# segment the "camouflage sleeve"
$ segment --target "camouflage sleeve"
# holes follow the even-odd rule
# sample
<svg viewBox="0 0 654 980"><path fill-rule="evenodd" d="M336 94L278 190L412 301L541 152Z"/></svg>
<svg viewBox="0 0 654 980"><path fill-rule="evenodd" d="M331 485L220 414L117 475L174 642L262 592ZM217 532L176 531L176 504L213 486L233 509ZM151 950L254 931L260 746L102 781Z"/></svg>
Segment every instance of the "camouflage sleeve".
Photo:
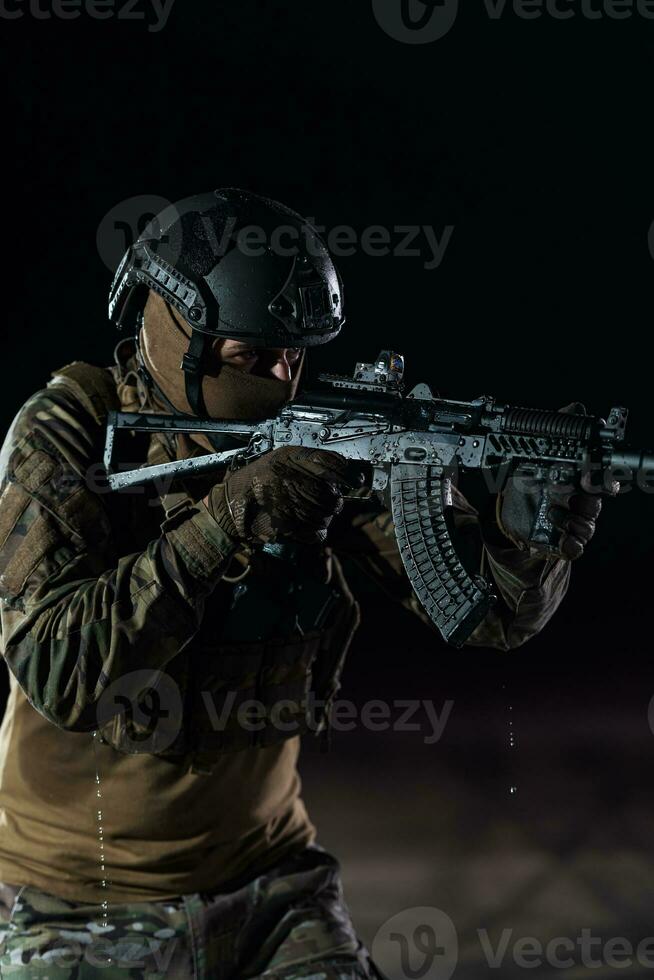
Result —
<svg viewBox="0 0 654 980"><path fill-rule="evenodd" d="M0 455L0 651L31 704L55 725L77 732L95 729L95 706L110 683L130 669L162 669L194 636L203 617L204 601L221 576L234 549L231 539L224 534L202 504L179 506L162 525L160 535L141 552L123 555L114 552L109 494L99 492L88 477L97 458L101 427L64 387L55 383L31 398L15 418Z"/></svg>
<svg viewBox="0 0 654 980"><path fill-rule="evenodd" d="M480 573L493 580L497 588L498 602L467 640L467 645L509 650L519 647L543 628L557 609L568 588L570 569L568 562L528 556L511 546L482 521L478 513L457 489L453 487L453 506L455 547L465 567L472 573ZM349 518L340 522L335 550L351 560L389 596L413 612L431 627L436 629L419 602L406 575L397 546L391 514L369 501L352 499Z"/></svg>

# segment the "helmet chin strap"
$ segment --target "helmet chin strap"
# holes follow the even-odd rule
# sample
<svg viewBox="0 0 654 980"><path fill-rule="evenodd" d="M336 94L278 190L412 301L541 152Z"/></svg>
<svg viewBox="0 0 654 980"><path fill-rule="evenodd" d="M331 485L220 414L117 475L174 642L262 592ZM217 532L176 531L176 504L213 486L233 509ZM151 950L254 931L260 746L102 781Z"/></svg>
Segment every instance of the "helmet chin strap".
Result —
<svg viewBox="0 0 654 980"><path fill-rule="evenodd" d="M186 397L194 415L199 418L207 418L207 411L202 390L202 384L204 376L204 367L208 353L213 343L214 338L193 328L188 349L183 357L181 367L184 372Z"/></svg>
<svg viewBox="0 0 654 980"><path fill-rule="evenodd" d="M306 356L305 349L288 382L270 378L259 378L227 365L219 365L219 371L215 373L213 361L208 363L217 337L199 330L187 322L183 329L173 311L168 310L168 317L163 317L163 311L152 310L149 326L142 316L136 342L139 371L146 385L155 393L160 404L174 414L202 420L226 418L255 419L276 415L281 406L293 398ZM246 437L223 433L205 433L200 441L208 449L218 452L241 447L249 442ZM163 348L168 341L169 356L159 371L152 370L151 353ZM168 335L169 320L177 324L179 331ZM209 391L206 382L208 370L215 382ZM177 403L186 402L186 413L172 402L173 397ZM177 382L171 386L171 378L176 375ZM151 331L148 336L140 331Z"/></svg>
<svg viewBox="0 0 654 980"><path fill-rule="evenodd" d="M189 348L183 359L182 368L185 372L185 389L187 398L194 411L191 417L206 418L207 413L202 392L203 373L201 373L201 366L213 341L210 336L193 331ZM146 385L152 388L161 402L175 415L186 415L176 408L148 371L140 349L139 334L134 337L139 371ZM216 452L223 452L231 449L240 448L248 442L247 438L224 433L205 433L206 438ZM204 343L194 345L195 336L200 338ZM194 370L197 363L199 370ZM194 359L200 357L199 363Z"/></svg>
<svg viewBox="0 0 654 980"><path fill-rule="evenodd" d="M200 418L207 418L208 414L202 391L204 375L203 367L214 342L215 338L196 330L192 330L189 347L182 360L181 366L185 376L185 390L187 399L194 416ZM241 447L247 443L247 438L231 435L227 433L204 433L207 439L216 452L220 452Z"/></svg>

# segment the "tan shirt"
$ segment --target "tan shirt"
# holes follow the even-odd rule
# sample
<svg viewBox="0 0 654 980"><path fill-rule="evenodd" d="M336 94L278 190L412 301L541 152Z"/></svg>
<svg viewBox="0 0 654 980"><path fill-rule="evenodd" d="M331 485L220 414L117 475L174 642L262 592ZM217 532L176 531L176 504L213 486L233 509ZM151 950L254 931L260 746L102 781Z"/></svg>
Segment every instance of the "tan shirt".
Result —
<svg viewBox="0 0 654 980"><path fill-rule="evenodd" d="M210 891L253 870L272 864L288 851L314 839L315 833L299 797L300 783L296 768L300 739L294 738L271 748L251 749L223 756L211 776L193 774L180 765L149 754L126 755L95 741L91 733L67 732L49 723L31 706L12 675L10 696L0 732L0 881L31 885L70 900L90 903L152 901L198 891ZM101 808L106 872L101 871L97 810ZM105 874L112 882L107 889L100 887ZM102 798L97 797L96 771Z"/></svg>

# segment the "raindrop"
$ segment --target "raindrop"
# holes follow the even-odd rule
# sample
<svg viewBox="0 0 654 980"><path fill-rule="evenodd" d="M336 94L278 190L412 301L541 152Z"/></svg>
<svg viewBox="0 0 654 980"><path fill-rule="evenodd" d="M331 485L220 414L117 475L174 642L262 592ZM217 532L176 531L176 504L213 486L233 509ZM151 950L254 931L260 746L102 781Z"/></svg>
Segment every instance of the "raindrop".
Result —
<svg viewBox="0 0 654 980"><path fill-rule="evenodd" d="M106 876L106 868L104 846L103 812L100 806L96 811L96 816L99 846L100 886L103 891L104 897L101 903L102 917L102 927L108 927L108 901L106 897L109 886L111 882ZM99 732L95 731L93 734L93 746L95 761L95 774L96 794L97 800L102 800L102 794L101 781L98 762L98 753L97 749ZM106 962L111 962L110 957Z"/></svg>
<svg viewBox="0 0 654 980"><path fill-rule="evenodd" d="M517 738L513 718L513 713L514 709L512 704L505 702L507 710L508 733L508 747L510 753L514 753L517 747ZM508 761L510 771L513 777L515 776L515 756L511 756ZM517 785L509 784L509 795L514 796L517 792ZM507 698L511 695L507 693L507 685L502 683L502 690Z"/></svg>

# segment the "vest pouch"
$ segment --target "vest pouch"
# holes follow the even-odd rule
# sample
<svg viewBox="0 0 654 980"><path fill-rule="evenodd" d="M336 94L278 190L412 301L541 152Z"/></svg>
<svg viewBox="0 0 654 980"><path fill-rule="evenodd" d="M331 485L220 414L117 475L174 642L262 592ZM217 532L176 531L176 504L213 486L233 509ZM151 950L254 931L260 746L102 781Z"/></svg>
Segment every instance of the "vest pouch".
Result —
<svg viewBox="0 0 654 980"><path fill-rule="evenodd" d="M265 714L265 723L261 726L257 743L262 746L273 745L292 737L304 734L312 729L311 701L313 673L319 655L324 635L322 631L314 631L292 641L287 640L279 644L269 643L259 680L259 693Z"/></svg>
<svg viewBox="0 0 654 980"><path fill-rule="evenodd" d="M333 560L329 582L314 590L305 579L300 595L307 597L296 612L285 616L286 622L296 622L293 634L236 642L216 636L225 625L225 607L216 601L207 611L203 626L187 649L174 658L161 673L162 705L164 692L175 686L179 692L179 706L174 713L175 737L164 721L148 740L147 720L140 711L119 713L101 729L102 739L127 754L148 752L170 758L190 757L195 771L210 773L220 755L257 747L268 747L307 733L317 734L325 729L330 707L340 687L340 679L348 648L359 621L359 608L344 581L338 561ZM265 605L258 601L248 610L250 631L255 637L264 625ZM146 709L156 708L150 696ZM241 619L235 632L243 632ZM302 629L309 622L313 628Z"/></svg>
<svg viewBox="0 0 654 980"><path fill-rule="evenodd" d="M340 608L338 617L321 634L319 650L313 665L311 684L311 700L312 730L316 733L321 733L326 729L332 705L340 688L343 669L351 642L360 622L360 607L352 598L348 591L349 603Z"/></svg>
<svg viewBox="0 0 654 980"><path fill-rule="evenodd" d="M242 750L255 745L258 728L259 677L265 659L266 647L264 643L222 644L211 652L211 663L204 657L205 670L194 677L189 721L192 725L194 746L200 751L203 757Z"/></svg>
<svg viewBox="0 0 654 980"><path fill-rule="evenodd" d="M199 686L195 689L194 734L197 746L204 758L208 752L219 753L237 751L252 747L274 745L307 731L306 710L312 665L320 648L320 634L315 632L310 635L248 644L222 644L214 656L215 672L207 677L201 691Z"/></svg>

